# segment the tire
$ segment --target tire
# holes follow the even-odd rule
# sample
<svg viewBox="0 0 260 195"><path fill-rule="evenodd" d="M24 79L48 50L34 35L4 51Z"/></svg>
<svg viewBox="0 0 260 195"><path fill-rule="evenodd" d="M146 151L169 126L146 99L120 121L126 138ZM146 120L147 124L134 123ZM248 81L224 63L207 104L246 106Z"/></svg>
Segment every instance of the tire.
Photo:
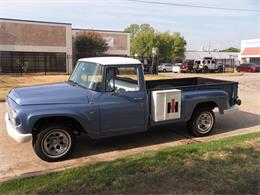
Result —
<svg viewBox="0 0 260 195"><path fill-rule="evenodd" d="M215 117L214 113L211 108L206 107L202 107L195 110L189 122L188 123L188 127L191 132L194 136L199 137L205 136L212 132L213 129L215 124ZM204 121L201 120L204 118Z"/></svg>
<svg viewBox="0 0 260 195"><path fill-rule="evenodd" d="M163 72L167 72L167 70L165 69L163 69Z"/></svg>
<svg viewBox="0 0 260 195"><path fill-rule="evenodd" d="M217 71L219 72L217 73L223 73L223 67L219 66Z"/></svg>
<svg viewBox="0 0 260 195"><path fill-rule="evenodd" d="M209 72L208 67L204 67L202 71L202 73L208 73Z"/></svg>
<svg viewBox="0 0 260 195"><path fill-rule="evenodd" d="M65 159L70 155L71 155L75 142L75 135L63 124L52 124L41 129L39 133L35 136L33 138L33 146L34 150L38 157L45 161L51 162L60 161Z"/></svg>

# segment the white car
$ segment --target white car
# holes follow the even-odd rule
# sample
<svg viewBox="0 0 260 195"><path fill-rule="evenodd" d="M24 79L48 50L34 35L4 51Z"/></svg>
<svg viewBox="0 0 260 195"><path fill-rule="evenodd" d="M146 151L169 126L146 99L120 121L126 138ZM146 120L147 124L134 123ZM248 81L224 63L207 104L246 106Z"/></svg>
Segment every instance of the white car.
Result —
<svg viewBox="0 0 260 195"><path fill-rule="evenodd" d="M167 63L165 63L158 66L158 71L163 72L172 72L172 70L173 64Z"/></svg>
<svg viewBox="0 0 260 195"><path fill-rule="evenodd" d="M181 63L177 63L173 65L172 68L172 72L176 73L180 73L180 69Z"/></svg>

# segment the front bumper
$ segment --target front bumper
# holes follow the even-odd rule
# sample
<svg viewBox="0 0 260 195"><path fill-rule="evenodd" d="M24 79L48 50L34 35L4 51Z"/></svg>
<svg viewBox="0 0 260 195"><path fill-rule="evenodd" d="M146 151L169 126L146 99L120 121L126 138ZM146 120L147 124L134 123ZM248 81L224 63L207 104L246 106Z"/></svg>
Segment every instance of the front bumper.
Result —
<svg viewBox="0 0 260 195"><path fill-rule="evenodd" d="M238 105L235 105L233 106L228 109L224 110L224 113L233 113L239 110Z"/></svg>
<svg viewBox="0 0 260 195"><path fill-rule="evenodd" d="M20 143L27 142L29 142L32 138L32 134L25 134L21 133L14 128L11 123L8 116L8 113L6 113L5 116L6 128L9 136L13 138L15 140Z"/></svg>

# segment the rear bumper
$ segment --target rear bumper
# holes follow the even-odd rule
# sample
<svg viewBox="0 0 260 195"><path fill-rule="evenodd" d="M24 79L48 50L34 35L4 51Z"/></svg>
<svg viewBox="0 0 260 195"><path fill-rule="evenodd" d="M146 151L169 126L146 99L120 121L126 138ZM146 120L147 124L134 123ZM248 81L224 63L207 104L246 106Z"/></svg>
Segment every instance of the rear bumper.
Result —
<svg viewBox="0 0 260 195"><path fill-rule="evenodd" d="M5 116L6 130L7 128L8 135L18 142L21 143L25 142L29 142L32 138L32 134L25 134L21 133L14 128L11 123L8 116L8 113L6 113Z"/></svg>

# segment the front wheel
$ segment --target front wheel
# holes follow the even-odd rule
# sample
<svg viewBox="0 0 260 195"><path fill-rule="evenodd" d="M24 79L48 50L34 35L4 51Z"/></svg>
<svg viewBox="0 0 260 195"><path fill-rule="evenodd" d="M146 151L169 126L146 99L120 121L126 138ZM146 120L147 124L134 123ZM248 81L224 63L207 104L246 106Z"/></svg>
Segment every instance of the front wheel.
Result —
<svg viewBox="0 0 260 195"><path fill-rule="evenodd" d="M191 131L193 135L198 137L200 136L204 136L210 133L212 130L214 126L215 122L215 117L214 113L211 108L205 107L204 108L200 108L195 110L189 122L188 123L188 127L190 131Z"/></svg>
<svg viewBox="0 0 260 195"><path fill-rule="evenodd" d="M52 162L63 160L68 157L71 153L74 145L75 140L75 136L66 126L61 124L56 124L58 125L51 125L47 127L42 129L36 136L34 136L33 142L33 146L34 150L38 157L45 161Z"/></svg>

